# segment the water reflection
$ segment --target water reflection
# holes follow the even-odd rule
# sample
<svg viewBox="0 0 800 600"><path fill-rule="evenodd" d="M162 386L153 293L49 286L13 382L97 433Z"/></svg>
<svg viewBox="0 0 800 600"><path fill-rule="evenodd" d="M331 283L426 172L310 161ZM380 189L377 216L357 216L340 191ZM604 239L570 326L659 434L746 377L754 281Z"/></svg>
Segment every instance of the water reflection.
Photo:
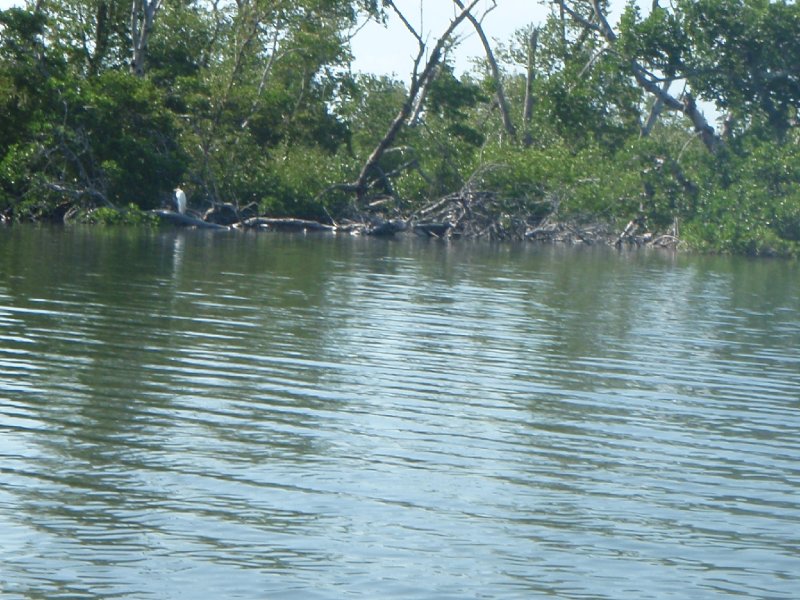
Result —
<svg viewBox="0 0 800 600"><path fill-rule="evenodd" d="M382 241L341 238L16 228L0 231L0 532L3 542L0 588L4 598L353 597L441 598L554 596L566 598L793 597L798 561L800 385L797 264L529 247Z"/></svg>

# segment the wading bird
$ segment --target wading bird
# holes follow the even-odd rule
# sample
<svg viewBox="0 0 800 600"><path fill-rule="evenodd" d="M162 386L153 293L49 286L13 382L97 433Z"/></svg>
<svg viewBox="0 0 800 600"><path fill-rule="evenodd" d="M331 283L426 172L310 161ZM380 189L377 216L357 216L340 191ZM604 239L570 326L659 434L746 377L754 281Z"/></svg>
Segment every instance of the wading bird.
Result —
<svg viewBox="0 0 800 600"><path fill-rule="evenodd" d="M175 194L175 198L174 196L176 210L180 214L184 214L186 210L187 202L186 195L183 190L179 187L174 190Z"/></svg>

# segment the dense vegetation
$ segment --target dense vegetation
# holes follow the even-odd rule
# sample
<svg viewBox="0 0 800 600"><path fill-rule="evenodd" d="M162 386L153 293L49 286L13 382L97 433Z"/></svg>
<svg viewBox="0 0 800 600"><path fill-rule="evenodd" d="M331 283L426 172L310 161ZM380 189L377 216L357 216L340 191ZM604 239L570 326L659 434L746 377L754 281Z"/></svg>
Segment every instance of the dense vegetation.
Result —
<svg viewBox="0 0 800 600"><path fill-rule="evenodd" d="M614 26L607 21L607 1L551 1L551 17L493 48L471 74L456 78L451 61L459 50L450 33L480 25L460 0L453 0L461 19L430 48L419 31L420 53L409 82L352 72L349 37L363 19L400 19L394 2L365 0L40 0L25 7L0 12L0 215L7 221L73 218L113 220L113 214L136 220L143 211L168 204L174 186L181 184L198 210L224 202L270 215L321 219L365 218L372 212L408 218L443 198L473 199L494 222L492 234L530 229L544 221L602 221L619 230L633 220L652 231L673 233L690 246L711 250L755 254L796 254L800 246L800 36L800 6L788 1L713 0L631 3ZM714 107L725 120L714 128L705 122L696 104Z"/></svg>

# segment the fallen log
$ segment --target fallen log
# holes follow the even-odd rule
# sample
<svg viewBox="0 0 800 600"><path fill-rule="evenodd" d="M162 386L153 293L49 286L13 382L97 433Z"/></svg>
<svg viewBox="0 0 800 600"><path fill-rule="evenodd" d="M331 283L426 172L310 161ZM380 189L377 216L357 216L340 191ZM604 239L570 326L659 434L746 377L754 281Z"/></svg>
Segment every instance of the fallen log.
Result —
<svg viewBox="0 0 800 600"><path fill-rule="evenodd" d="M186 214L181 214L170 210L158 209L150 212L155 215L163 222L169 223L173 225L185 227L194 227L207 229L224 230L228 230L230 227L214 223L210 223L196 217Z"/></svg>
<svg viewBox="0 0 800 600"><path fill-rule="evenodd" d="M297 232L304 231L334 232L336 227L309 220L288 218L279 218L253 217L244 220L235 226L240 227L275 230L278 231L293 231Z"/></svg>
<svg viewBox="0 0 800 600"><path fill-rule="evenodd" d="M374 236L392 236L399 232L405 231L407 228L407 224L401 220L390 220L386 221L380 221L368 227L365 231L367 235Z"/></svg>
<svg viewBox="0 0 800 600"><path fill-rule="evenodd" d="M448 222L438 223L432 223L418 223L414 225L413 230L415 234L425 237L443 238L447 236L452 224Z"/></svg>

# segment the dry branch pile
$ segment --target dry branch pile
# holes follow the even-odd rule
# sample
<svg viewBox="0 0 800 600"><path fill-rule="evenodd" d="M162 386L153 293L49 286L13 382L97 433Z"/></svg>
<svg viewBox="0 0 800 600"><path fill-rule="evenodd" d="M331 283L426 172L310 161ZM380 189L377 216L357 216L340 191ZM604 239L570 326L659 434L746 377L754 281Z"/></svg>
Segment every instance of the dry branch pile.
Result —
<svg viewBox="0 0 800 600"><path fill-rule="evenodd" d="M599 223L581 224L574 221L556 219L555 213L542 217L531 214L522 201L509 201L489 191L463 191L449 195L409 215L363 214L349 221L325 223L306 219L251 216L226 225L210 222L214 220L212 210L206 213L205 220L164 210L153 211L161 220L174 225L264 231L342 233L378 236L392 236L410 231L419 236L440 239L466 238L499 241L524 241L553 244L575 244L675 248L679 242L676 226L669 234L656 235L646 229L644 220L640 218L632 219L621 232L606 224Z"/></svg>

